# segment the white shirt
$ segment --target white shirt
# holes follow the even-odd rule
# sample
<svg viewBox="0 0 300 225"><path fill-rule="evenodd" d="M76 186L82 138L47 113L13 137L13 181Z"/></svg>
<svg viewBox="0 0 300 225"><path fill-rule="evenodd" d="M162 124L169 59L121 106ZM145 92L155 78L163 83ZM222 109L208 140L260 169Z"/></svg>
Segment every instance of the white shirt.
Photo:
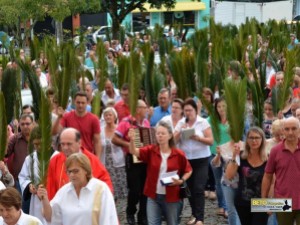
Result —
<svg viewBox="0 0 300 225"><path fill-rule="evenodd" d="M48 83L47 76L43 73L42 72L39 78L40 84L42 88L47 88L48 87Z"/></svg>
<svg viewBox="0 0 300 225"><path fill-rule="evenodd" d="M32 154L28 155L25 159L21 170L18 177L22 193L22 196L24 191L29 184L33 182L32 177L32 160L33 158L34 181L37 185L38 184L40 180L39 172L39 163L36 152L35 150ZM47 223L42 213L42 204L37 195L33 194L32 193L30 203L29 214L39 219L46 225ZM56 151L52 154L51 158L52 157L59 153Z"/></svg>
<svg viewBox="0 0 300 225"><path fill-rule="evenodd" d="M106 93L106 91L102 91L101 94L102 95L101 99L104 105L106 106L108 101L110 98ZM122 99L121 97L118 89L114 89L114 99L115 103Z"/></svg>
<svg viewBox="0 0 300 225"><path fill-rule="evenodd" d="M43 225L43 223L37 218L30 215L28 215L24 213L21 210L21 215L19 219L15 225ZM0 225L7 225L7 222L6 224L1 216L0 218Z"/></svg>
<svg viewBox="0 0 300 225"><path fill-rule="evenodd" d="M190 139L188 140L184 140L180 139L180 141L178 145L180 149L182 149L186 154L187 159L191 160L194 159L205 158L210 156L211 154L209 146L201 142L194 140ZM210 125L207 121L206 119L202 118L199 116L197 116L196 120L192 127L189 128L195 128L195 135L202 137L204 137L204 133L203 133L206 129L210 127ZM186 122L185 123L186 118L182 118L177 124L174 130L180 132L182 128L182 127Z"/></svg>
<svg viewBox="0 0 300 225"><path fill-rule="evenodd" d="M90 225L94 224L101 225L119 225L115 204L112 193L106 183L92 177L86 186L82 188L78 197L75 191L73 184L69 183L60 188L50 203L52 207L52 212L51 225ZM93 222L92 218L97 220Z"/></svg>

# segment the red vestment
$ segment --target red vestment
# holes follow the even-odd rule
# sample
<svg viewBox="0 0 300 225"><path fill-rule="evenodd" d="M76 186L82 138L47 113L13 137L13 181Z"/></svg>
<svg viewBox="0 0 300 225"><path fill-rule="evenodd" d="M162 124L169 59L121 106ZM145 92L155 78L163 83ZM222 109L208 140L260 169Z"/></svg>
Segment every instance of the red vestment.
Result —
<svg viewBox="0 0 300 225"><path fill-rule="evenodd" d="M53 157L50 161L48 169L47 180L47 187L48 197L50 201L55 195L58 190L64 185L69 182L69 179L67 175L65 166L66 158L65 154L61 152ZM109 173L96 156L88 151L88 150L82 148L81 151L84 154L88 157L91 163L93 177L98 179L106 183L110 188L113 193L113 187L111 179Z"/></svg>

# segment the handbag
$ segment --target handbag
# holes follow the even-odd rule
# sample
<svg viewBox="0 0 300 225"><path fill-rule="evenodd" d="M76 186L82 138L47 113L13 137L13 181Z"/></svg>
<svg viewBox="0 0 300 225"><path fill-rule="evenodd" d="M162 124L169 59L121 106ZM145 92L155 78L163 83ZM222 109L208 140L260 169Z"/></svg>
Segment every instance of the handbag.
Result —
<svg viewBox="0 0 300 225"><path fill-rule="evenodd" d="M179 195L180 193L180 198L189 198L191 197L191 193L189 188L185 180L181 186L180 184L180 190Z"/></svg>

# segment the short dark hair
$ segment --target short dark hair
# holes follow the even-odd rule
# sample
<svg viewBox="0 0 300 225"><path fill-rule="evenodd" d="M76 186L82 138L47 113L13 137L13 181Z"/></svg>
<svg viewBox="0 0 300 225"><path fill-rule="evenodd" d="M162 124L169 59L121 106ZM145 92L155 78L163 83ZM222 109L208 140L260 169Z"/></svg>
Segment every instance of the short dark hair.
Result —
<svg viewBox="0 0 300 225"><path fill-rule="evenodd" d="M122 92L123 91L129 90L129 84L128 83L124 83L121 88Z"/></svg>
<svg viewBox="0 0 300 225"><path fill-rule="evenodd" d="M198 110L197 105L193 98L190 97L188 98L184 101L184 107L187 105L189 105L193 107L195 109L196 113L197 114L198 114Z"/></svg>
<svg viewBox="0 0 300 225"><path fill-rule="evenodd" d="M75 94L74 99L78 98L76 97L78 96L83 97L87 97L86 98L88 101L88 97L86 93L87 92L82 91L79 91Z"/></svg>
<svg viewBox="0 0 300 225"><path fill-rule="evenodd" d="M22 199L20 194L15 188L11 187L7 187L7 188L0 191L0 203L2 206L10 208L11 207L15 207L16 210L20 210L22 206Z"/></svg>

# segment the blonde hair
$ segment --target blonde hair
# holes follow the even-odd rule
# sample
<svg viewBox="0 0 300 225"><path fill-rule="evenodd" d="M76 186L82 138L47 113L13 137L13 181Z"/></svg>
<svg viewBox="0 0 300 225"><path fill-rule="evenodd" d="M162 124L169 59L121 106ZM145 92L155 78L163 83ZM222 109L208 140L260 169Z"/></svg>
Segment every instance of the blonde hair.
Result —
<svg viewBox="0 0 300 225"><path fill-rule="evenodd" d="M259 151L260 157L263 162L267 161L267 153L265 148L266 144L265 134L264 133L262 129L258 127L254 126L252 127L251 127L247 133L245 145L245 149L242 153L241 158L243 159L247 159L249 157L250 153L250 147L248 143L248 138L250 133L253 132L257 134L259 134L262 139L261 146L260 144Z"/></svg>
<svg viewBox="0 0 300 225"><path fill-rule="evenodd" d="M92 174L91 165L90 161L87 156L82 153L74 153L69 156L66 161L66 169L68 170L73 163L77 163L85 172L86 170L87 175L87 179L88 181L92 178Z"/></svg>
<svg viewBox="0 0 300 225"><path fill-rule="evenodd" d="M283 123L282 124L282 120L278 119L277 119L272 122L271 133L272 135L277 132L280 131L281 131Z"/></svg>

